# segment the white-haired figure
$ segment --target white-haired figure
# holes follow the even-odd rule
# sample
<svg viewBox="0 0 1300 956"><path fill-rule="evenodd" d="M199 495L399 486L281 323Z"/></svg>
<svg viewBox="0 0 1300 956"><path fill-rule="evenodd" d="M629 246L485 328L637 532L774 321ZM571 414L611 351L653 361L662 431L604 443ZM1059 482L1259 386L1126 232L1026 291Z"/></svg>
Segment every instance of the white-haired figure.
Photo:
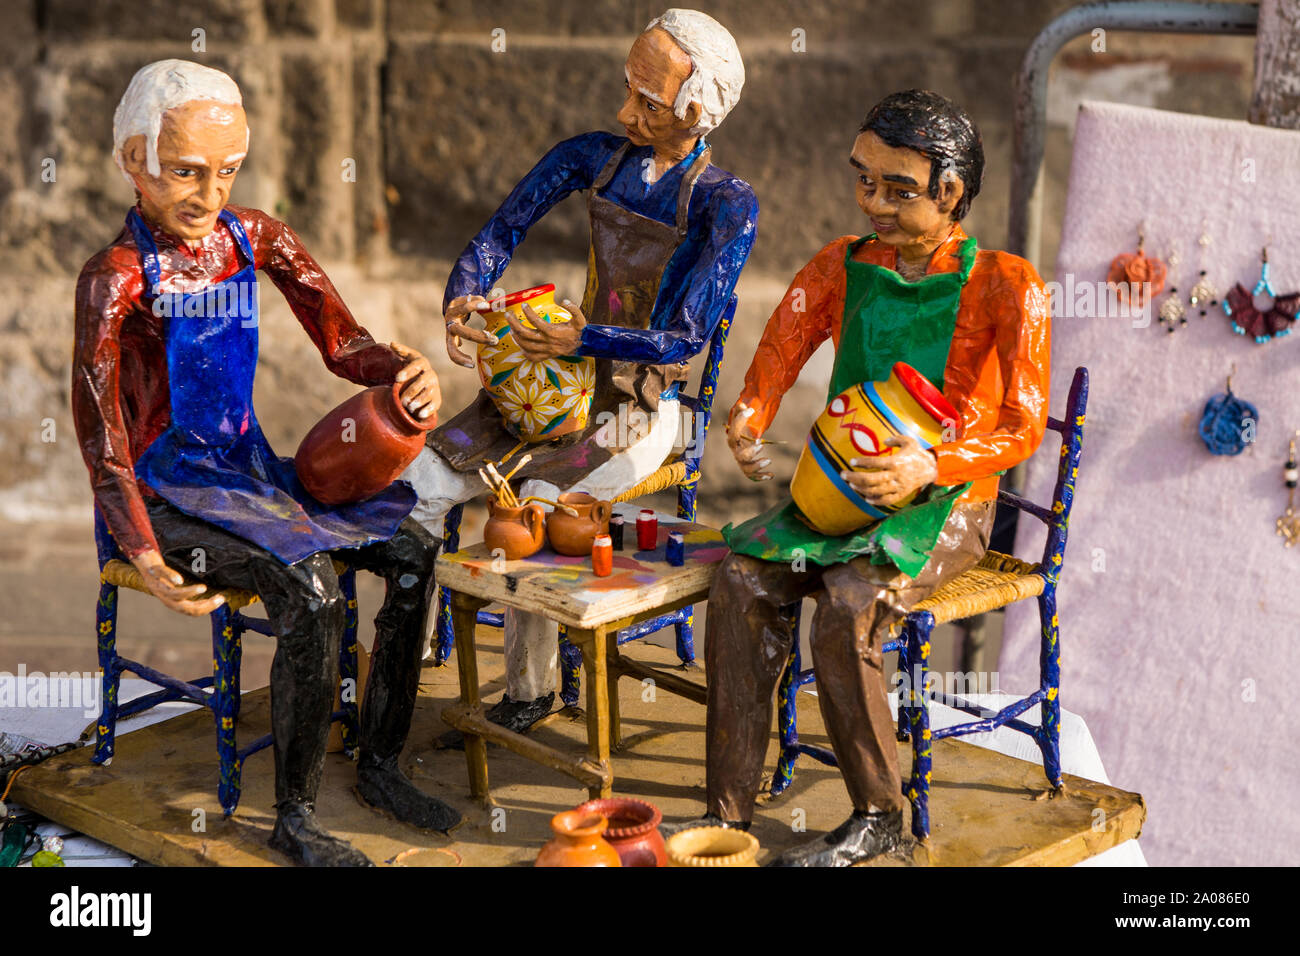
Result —
<svg viewBox="0 0 1300 956"><path fill-rule="evenodd" d="M362 503L332 507L313 500L297 480L292 460L274 455L251 405L258 350L258 270L281 292L332 372L363 387L403 382L402 402L417 417L432 415L439 401L438 381L425 358L402 346L377 343L353 318L335 288L289 227L259 210L227 204L250 142L239 89L230 76L199 64L174 59L150 63L135 74L114 116L115 160L137 195L123 228L83 269L76 289L72 402L76 431L91 478L101 543L136 567L149 591L170 609L196 617L220 610L224 588L258 593L277 641L270 682L277 816L270 843L307 865L367 865L366 856L322 828L314 815L336 686L338 653L347 611L332 556L384 577L387 585L361 715L356 791L367 804L412 824L445 831L459 821L457 812L413 785L397 766L414 708L437 543L410 515L416 495L400 482ZM214 700L222 754L234 759L235 700L218 695ZM96 761L113 757L112 711L101 721ZM115 700L119 672L105 666L105 700ZM221 785L222 806L234 809L238 780Z"/></svg>
<svg viewBox="0 0 1300 956"><path fill-rule="evenodd" d="M738 101L744 82L744 66L732 35L714 19L695 10L671 9L651 22L632 44L623 73L626 97L616 117L623 133L588 132L556 144L518 184L459 256L447 283L443 308L449 357L458 365L474 370L476 361L460 349L464 341L495 344L497 338L467 323L485 305L529 229L558 202L575 191L587 190L591 237L586 290L581 307L565 301L573 321L529 327L510 319L523 359L539 361L558 356L592 357L595 364L594 395L586 427L550 441L523 445L485 390L463 411L431 433L425 450L405 475L421 498L414 515L436 535L449 508L486 490L476 472L491 461L505 474L526 453L532 458L519 472L520 493L552 500L561 492L585 492L601 499L615 498L657 470L678 444L681 421L678 392L690 359L705 347L723 315L755 238L758 205L750 185L712 164L706 134L719 125ZM503 701L489 712L489 719L521 732L552 709L557 676L555 627L537 615L506 612L507 689ZM645 427L620 428L610 422L643 423Z"/></svg>

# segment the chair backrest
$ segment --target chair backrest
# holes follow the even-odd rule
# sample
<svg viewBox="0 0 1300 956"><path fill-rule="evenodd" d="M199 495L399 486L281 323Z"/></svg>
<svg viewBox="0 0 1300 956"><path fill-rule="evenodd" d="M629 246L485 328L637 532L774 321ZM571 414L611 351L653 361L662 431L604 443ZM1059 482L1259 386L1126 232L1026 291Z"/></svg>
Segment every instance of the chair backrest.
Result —
<svg viewBox="0 0 1300 956"><path fill-rule="evenodd" d="M702 456L708 429L726 342L737 306L737 297L733 294L727 305L712 334L698 394L694 400L692 428L692 437L686 447L687 473L693 473L698 467L699 460Z"/></svg>
<svg viewBox="0 0 1300 956"><path fill-rule="evenodd" d="M1061 447L1058 474L1050 510L1009 491L999 490L998 500L1036 517L1047 525L1048 531L1041 564L1042 571L1053 583L1057 580L1062 564L1080 457L1088 393L1089 374L1086 367L1078 367L1075 371L1067 400L1066 415L1062 421L1048 416L1047 426L1061 434Z"/></svg>

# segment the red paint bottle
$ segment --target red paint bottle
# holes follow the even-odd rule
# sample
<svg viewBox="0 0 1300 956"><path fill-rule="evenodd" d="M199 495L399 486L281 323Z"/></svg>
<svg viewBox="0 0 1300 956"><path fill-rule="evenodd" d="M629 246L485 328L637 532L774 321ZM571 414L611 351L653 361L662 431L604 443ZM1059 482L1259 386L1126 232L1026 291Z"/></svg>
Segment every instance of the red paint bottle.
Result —
<svg viewBox="0 0 1300 956"><path fill-rule="evenodd" d="M642 509L639 513L636 524L637 532L638 550L645 551L654 551L657 545L658 522L656 513L651 509Z"/></svg>

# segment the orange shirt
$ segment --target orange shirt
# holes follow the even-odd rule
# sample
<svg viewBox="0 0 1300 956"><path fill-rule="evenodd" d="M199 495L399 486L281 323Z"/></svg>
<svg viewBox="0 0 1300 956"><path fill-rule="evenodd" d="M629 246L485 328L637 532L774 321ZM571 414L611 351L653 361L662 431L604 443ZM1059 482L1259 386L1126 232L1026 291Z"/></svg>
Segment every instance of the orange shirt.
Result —
<svg viewBox="0 0 1300 956"><path fill-rule="evenodd" d="M1046 427L1050 360L1050 310L1043 284L1030 262L1006 252L979 250L959 303L955 329L944 373L944 395L958 411L963 424L963 438L935 447L939 486L974 482L959 503L996 499L999 473L1029 458L1040 444ZM845 248L858 237L844 236L828 244L797 274L767 324L737 401L755 410L749 425L760 436L776 417L782 397L795 382L803 366L828 336L839 347L846 287ZM957 249L966 236L958 224L931 257L926 274L958 271ZM858 260L894 269L897 250L875 239L860 247Z"/></svg>

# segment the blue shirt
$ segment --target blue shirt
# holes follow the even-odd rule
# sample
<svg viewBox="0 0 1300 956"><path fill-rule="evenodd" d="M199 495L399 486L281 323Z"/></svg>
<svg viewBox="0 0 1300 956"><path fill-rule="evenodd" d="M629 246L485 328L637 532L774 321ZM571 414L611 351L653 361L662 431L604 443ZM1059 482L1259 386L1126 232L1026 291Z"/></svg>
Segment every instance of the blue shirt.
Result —
<svg viewBox="0 0 1300 956"><path fill-rule="evenodd" d="M755 238L758 203L749 184L710 164L696 181L688 207L688 233L665 267L648 330L590 324L583 329L579 355L666 365L686 360L702 350L723 314ZM556 144L518 184L458 258L447 284L443 309L458 296L488 294L507 267L514 252L530 227L573 191L588 189L615 152L628 140L606 132L590 132ZM675 225L678 194L683 176L705 146L702 138L690 155L651 184L644 181L644 161L653 157L651 147L631 147L601 195L630 210L668 225Z"/></svg>

